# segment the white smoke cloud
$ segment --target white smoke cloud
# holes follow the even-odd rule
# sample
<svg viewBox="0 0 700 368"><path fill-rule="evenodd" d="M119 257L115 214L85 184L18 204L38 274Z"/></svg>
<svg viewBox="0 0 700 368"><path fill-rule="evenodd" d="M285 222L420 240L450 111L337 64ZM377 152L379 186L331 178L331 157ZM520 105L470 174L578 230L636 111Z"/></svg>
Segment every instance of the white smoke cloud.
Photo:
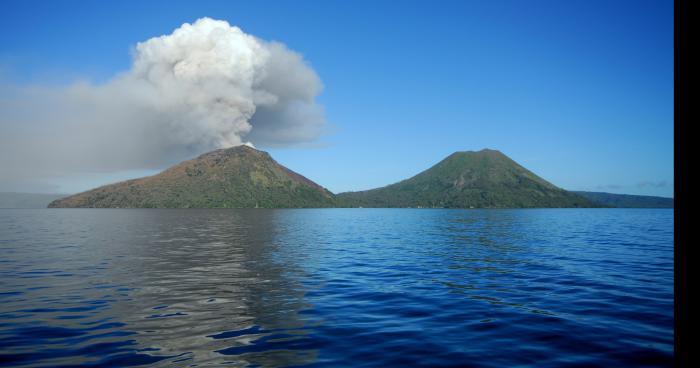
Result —
<svg viewBox="0 0 700 368"><path fill-rule="evenodd" d="M9 182L20 183L73 173L161 168L209 150L245 144L261 147L296 144L316 140L325 126L324 110L314 100L323 88L319 77L300 55L280 43L263 41L224 21L202 18L191 24L184 24L171 34L153 38L135 45L131 69L100 85L82 81L64 87L26 86L0 86L0 169L3 173L0 186Z"/></svg>

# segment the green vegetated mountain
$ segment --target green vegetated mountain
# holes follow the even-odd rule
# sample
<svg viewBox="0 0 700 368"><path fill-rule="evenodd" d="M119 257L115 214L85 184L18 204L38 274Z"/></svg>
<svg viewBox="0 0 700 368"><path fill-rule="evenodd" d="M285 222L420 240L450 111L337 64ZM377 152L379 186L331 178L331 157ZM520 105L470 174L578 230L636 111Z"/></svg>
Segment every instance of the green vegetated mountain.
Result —
<svg viewBox="0 0 700 368"><path fill-rule="evenodd" d="M147 208L255 208L370 207L502 208L563 207L600 207L611 206L602 201L598 202L559 188L532 173L498 151L486 149L476 152L456 152L429 169L409 179L381 188L366 191L342 193L337 196L317 184L277 163L268 153L245 146L238 147L216 150L179 164L153 176L108 185L51 202L48 207Z"/></svg>
<svg viewBox="0 0 700 368"><path fill-rule="evenodd" d="M334 195L323 187L277 163L268 153L245 146L238 146L233 148L216 150L202 155L195 159L183 162L156 175L108 185L51 202L48 207L146 208L277 208L330 207L334 205Z"/></svg>
<svg viewBox="0 0 700 368"><path fill-rule="evenodd" d="M622 208L674 208L674 199L672 198L652 196L632 195L624 194L617 194L602 192L597 192L575 191L574 193L585 197L594 202L608 206Z"/></svg>
<svg viewBox="0 0 700 368"><path fill-rule="evenodd" d="M486 149L479 151L456 152L432 167L409 179L385 187L364 191L337 194L338 205L346 207L429 207L452 208L526 208L549 207L602 207L588 199L557 187L529 171L499 151Z"/></svg>

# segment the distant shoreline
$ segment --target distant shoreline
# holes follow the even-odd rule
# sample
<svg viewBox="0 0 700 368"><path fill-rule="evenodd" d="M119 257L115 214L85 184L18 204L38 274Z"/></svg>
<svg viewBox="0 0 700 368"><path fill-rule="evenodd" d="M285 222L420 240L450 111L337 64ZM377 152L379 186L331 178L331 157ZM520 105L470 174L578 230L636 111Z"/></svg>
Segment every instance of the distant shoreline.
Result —
<svg viewBox="0 0 700 368"><path fill-rule="evenodd" d="M602 192L591 192L573 191L574 193L585 196L597 203L596 197L602 197L607 198L605 203L600 203L609 205L609 208L625 208L674 209L674 198L625 194L617 194ZM7 192L0 192L0 209L46 209L49 203L55 200L70 195L68 194L53 194L31 193ZM355 208L362 209L373 208L378 209L382 208L387 209L472 209L478 210L489 209L539 209L570 208L572 207L512 207L508 208L504 207L495 208L481 207L483 208L433 207L362 207L337 206L333 207L291 207L265 208L266 209L303 209L326 208ZM256 209L245 207L232 208L218 207L184 208L174 208L160 207L151 209ZM106 208L109 209L141 209L141 207L125 207L123 208ZM615 201L618 201L618 205L614 205ZM658 204L663 202L663 206Z"/></svg>

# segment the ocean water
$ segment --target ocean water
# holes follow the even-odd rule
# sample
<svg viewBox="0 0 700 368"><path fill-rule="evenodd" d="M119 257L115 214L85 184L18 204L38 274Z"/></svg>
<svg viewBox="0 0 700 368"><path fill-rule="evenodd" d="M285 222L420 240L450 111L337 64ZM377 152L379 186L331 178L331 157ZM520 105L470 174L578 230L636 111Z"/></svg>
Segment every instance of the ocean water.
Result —
<svg viewBox="0 0 700 368"><path fill-rule="evenodd" d="M157 210L42 209L36 210L0 210L0 366L119 366L146 365L170 367L225 365L234 367L325 366L331 367L452 366L496 367L623 366L671 366L673 362L673 210L656 209L544 209L514 210L352 209L292 210Z"/></svg>

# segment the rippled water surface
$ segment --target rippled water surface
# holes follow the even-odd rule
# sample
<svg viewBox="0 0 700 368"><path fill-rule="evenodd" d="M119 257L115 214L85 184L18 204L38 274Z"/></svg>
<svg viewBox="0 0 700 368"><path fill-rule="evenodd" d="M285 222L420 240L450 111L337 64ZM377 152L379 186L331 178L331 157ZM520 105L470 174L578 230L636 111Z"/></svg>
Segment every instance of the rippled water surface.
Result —
<svg viewBox="0 0 700 368"><path fill-rule="evenodd" d="M351 209L301 210L125 210L51 209L43 210L0 210L0 366L122 366L148 364L159 366L203 366L225 364L232 366L536 366L669 366L673 360L673 210L634 209L470 210Z"/></svg>

